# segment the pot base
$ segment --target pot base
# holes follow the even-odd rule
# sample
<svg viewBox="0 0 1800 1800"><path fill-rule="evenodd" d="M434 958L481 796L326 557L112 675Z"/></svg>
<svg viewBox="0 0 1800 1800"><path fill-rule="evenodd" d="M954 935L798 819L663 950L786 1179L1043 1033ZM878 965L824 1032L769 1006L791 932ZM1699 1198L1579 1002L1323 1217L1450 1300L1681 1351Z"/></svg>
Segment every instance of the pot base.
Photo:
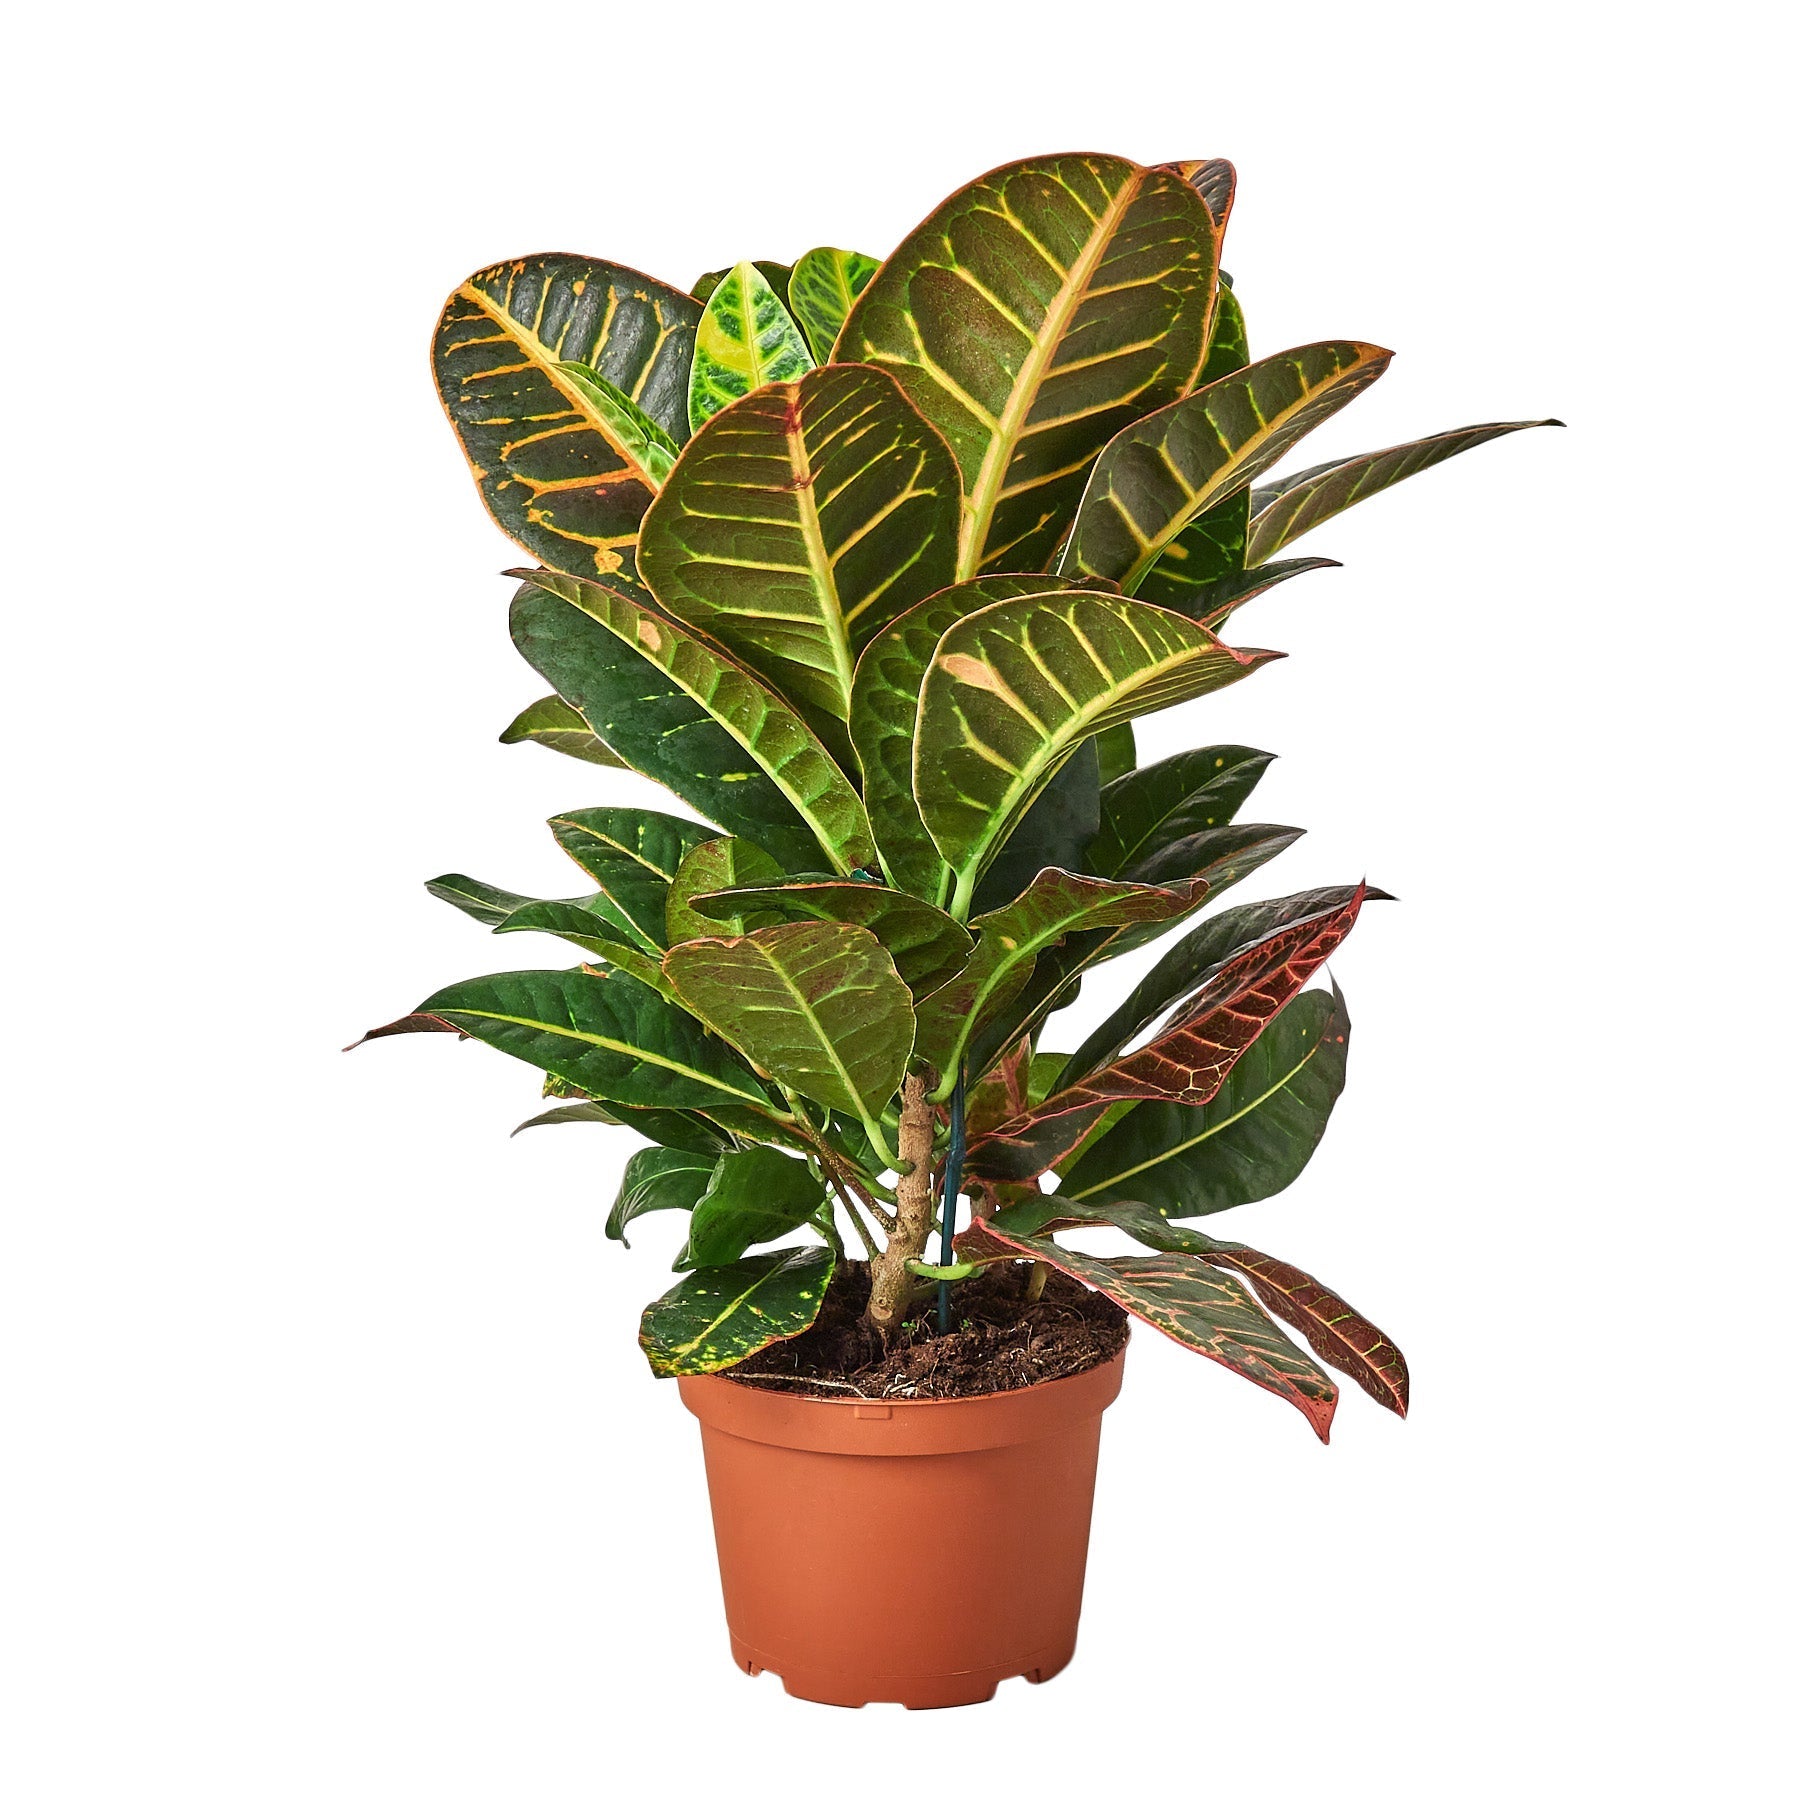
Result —
<svg viewBox="0 0 1800 1800"><path fill-rule="evenodd" d="M884 1681L879 1692L869 1692L869 1681L848 1676L840 1671L791 1665L786 1671L774 1667L759 1653L732 1634L732 1654L738 1666L752 1677L767 1672L779 1678L788 1696L817 1703L855 1709L871 1703L896 1703L908 1710L927 1710L983 1703L992 1699L1001 1680L1021 1676L1033 1685L1050 1680L1071 1662L1075 1647L1073 1640L1055 1650L1019 1661L945 1675L916 1675Z"/></svg>

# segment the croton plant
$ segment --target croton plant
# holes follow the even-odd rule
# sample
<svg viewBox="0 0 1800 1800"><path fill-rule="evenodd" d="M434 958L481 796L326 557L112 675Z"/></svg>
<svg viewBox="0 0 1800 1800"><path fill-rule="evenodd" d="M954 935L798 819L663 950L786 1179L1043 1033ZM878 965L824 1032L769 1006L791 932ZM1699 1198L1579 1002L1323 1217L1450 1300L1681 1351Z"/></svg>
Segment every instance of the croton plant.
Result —
<svg viewBox="0 0 1800 1800"><path fill-rule="evenodd" d="M549 821L591 891L539 900L450 874L429 889L498 933L544 932L576 947L579 963L460 981L371 1036L437 1030L479 1039L542 1070L557 1106L528 1122L626 1125L651 1142L629 1160L607 1233L662 1208L690 1213L679 1284L644 1312L641 1343L658 1375L720 1371L811 1324L850 1241L870 1259L868 1317L885 1336L955 1327L955 1287L1005 1260L1061 1270L1176 1340L1293 1402L1325 1438L1338 1394L1326 1364L1404 1414L1407 1366L1382 1330L1286 1260L1173 1222L1257 1202L1291 1183L1316 1147L1344 1081L1350 1021L1337 986L1308 987L1377 889L1335 886L1219 909L1213 903L1301 834L1238 819L1271 756L1238 744L1205 745L1138 767L1132 721L1243 680L1278 654L1224 641L1239 607L1325 560L1277 557L1311 527L1423 468L1536 421L1484 424L1266 479L1280 458L1387 369L1386 349L1334 339L1251 360L1242 309L1219 255L1235 187L1231 165L1064 154L1004 166L944 200L885 260L829 247L707 275L689 292L590 256L542 254L481 269L451 295L434 339L439 390L493 518L532 558L510 607L513 642L551 688L502 734L662 783L688 810L583 805ZM1104 963L1191 926L1072 1051L1043 1047L1045 1024ZM1116 1226L1146 1253L1099 1257L1058 1240L1090 1226Z"/></svg>

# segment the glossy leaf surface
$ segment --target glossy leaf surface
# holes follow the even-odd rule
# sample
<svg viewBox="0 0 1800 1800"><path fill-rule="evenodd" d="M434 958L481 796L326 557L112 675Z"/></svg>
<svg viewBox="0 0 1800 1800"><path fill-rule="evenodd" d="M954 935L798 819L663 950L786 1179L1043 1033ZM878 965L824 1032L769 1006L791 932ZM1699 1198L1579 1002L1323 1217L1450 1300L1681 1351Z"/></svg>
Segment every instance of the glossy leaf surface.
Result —
<svg viewBox="0 0 1800 1800"><path fill-rule="evenodd" d="M1089 1256L1043 1238L1017 1236L979 1220L956 1242L960 1254L1019 1254L1046 1263L1115 1301L1119 1306L1176 1341L1288 1401L1301 1412L1322 1442L1327 1442L1337 1399L1336 1385L1274 1325L1237 1280L1191 1255L1178 1253L1106 1258Z"/></svg>
<svg viewBox="0 0 1800 1800"><path fill-rule="evenodd" d="M639 564L664 608L710 634L789 696L847 720L856 654L885 624L952 580L960 499L957 471L943 440L909 403L892 377L870 367L832 366L763 389L710 419L695 435L643 524Z"/></svg>
<svg viewBox="0 0 1800 1800"><path fill-rule="evenodd" d="M1135 770L1106 785L1101 794L1102 827L1089 848L1089 865L1097 874L1121 880L1126 869L1182 838L1231 823L1274 759L1272 754L1237 745L1215 745L1185 751Z"/></svg>
<svg viewBox="0 0 1800 1800"><path fill-rule="evenodd" d="M1138 1202L1174 1218L1207 1215L1267 1198L1297 1178L1318 1146L1345 1079L1350 1025L1340 999L1326 991L1300 993L1264 1030L1235 1063L1212 1100L1197 1108L1156 1100L1140 1102L1063 1170L1056 1195L1066 1203L1101 1200Z"/></svg>
<svg viewBox="0 0 1800 1800"><path fill-rule="evenodd" d="M736 935L775 920L742 912L720 916L699 914L691 904L697 897L728 888L757 887L780 881L782 871L767 854L740 838L716 838L693 849L684 859L669 887L665 915L667 944L704 936Z"/></svg>
<svg viewBox="0 0 1800 1800"><path fill-rule="evenodd" d="M838 342L838 359L892 368L958 457L965 493L958 575L1046 566L1071 514L1091 460L1121 427L1186 392L1204 360L1216 278L1218 230L1203 200L1178 174L1106 156L1069 155L1030 159L995 170L946 199L890 256L854 305Z"/></svg>
<svg viewBox="0 0 1800 1800"><path fill-rule="evenodd" d="M688 1238L677 1260L676 1268L706 1268L735 1263L747 1248L779 1238L806 1223L829 1200L825 1189L803 1161L767 1147L757 1146L727 1154L713 1167L709 1184L694 1206Z"/></svg>
<svg viewBox="0 0 1800 1800"><path fill-rule="evenodd" d="M599 1123L633 1129L661 1147L715 1156L732 1144L729 1132L714 1126L706 1115L670 1109L630 1107L585 1100L551 1108L522 1122L511 1135L536 1127L570 1123Z"/></svg>
<svg viewBox="0 0 1800 1800"><path fill-rule="evenodd" d="M734 1365L769 1344L804 1331L817 1316L835 1265L831 1251L821 1245L766 1253L720 1268L698 1269L643 1312L639 1341L654 1373L660 1377L708 1374Z"/></svg>
<svg viewBox="0 0 1800 1800"><path fill-rule="evenodd" d="M894 960L899 975L916 998L932 992L963 967L974 945L969 931L944 912L908 894L870 882L819 881L718 891L694 901L695 913L718 922L749 916L773 915L782 920L817 920L859 925L873 933Z"/></svg>
<svg viewBox="0 0 1800 1800"><path fill-rule="evenodd" d="M697 328L687 398L688 423L695 431L722 408L769 383L793 380L814 365L797 324L763 273L751 262L737 264L709 294Z"/></svg>
<svg viewBox="0 0 1800 1800"><path fill-rule="evenodd" d="M635 448L566 366L583 365L627 398L676 443L687 437L686 390L700 308L692 298L635 271L585 257L540 255L492 265L471 276L447 301L434 338L433 361L439 392L489 510L502 529L549 567L574 575L634 580L637 526L656 489Z"/></svg>
<svg viewBox="0 0 1800 1800"><path fill-rule="evenodd" d="M744 1052L750 1062L791 1090L856 1119L880 1143L879 1118L898 1088L914 1041L914 1017L910 996L890 956L873 934L857 925L803 922L776 926L733 939L698 939L671 947L664 967L684 1005Z"/></svg>
<svg viewBox="0 0 1800 1800"><path fill-rule="evenodd" d="M1461 429L1321 465L1254 491L1247 560L1253 566L1264 562L1297 537L1366 498L1470 448L1522 429L1561 425L1561 421L1550 419L1488 424Z"/></svg>
<svg viewBox="0 0 1800 1800"><path fill-rule="evenodd" d="M628 766L596 736L581 715L558 696L548 695L525 708L504 730L499 740L503 744L534 742L561 753L600 766L622 768Z"/></svg>
<svg viewBox="0 0 1800 1800"><path fill-rule="evenodd" d="M913 780L921 817L958 883L952 911L965 909L979 871L999 848L1023 811L1080 743L1111 725L1225 687L1275 656L1274 652L1233 650L1179 615L1118 596L1084 590L1068 590L995 603L946 630L927 670L920 700Z"/></svg>
<svg viewBox="0 0 1800 1800"><path fill-rule="evenodd" d="M631 766L666 785L703 813L767 849L783 866L802 871L824 859L841 873L875 861L867 816L853 787L801 716L752 674L690 629L640 606L617 589L529 570L512 610L512 633L521 653Z"/></svg>
<svg viewBox="0 0 1800 1800"><path fill-rule="evenodd" d="M637 946L657 957L666 945L665 922L669 886L685 858L700 845L719 838L710 826L656 811L635 808L599 807L565 812L548 822L557 842L611 902L618 922Z"/></svg>
<svg viewBox="0 0 1800 1800"><path fill-rule="evenodd" d="M624 1228L642 1215L660 1210L691 1210L705 1194L720 1164L719 1154L655 1147L635 1153L625 1165L621 1185L605 1224L606 1236L629 1247Z"/></svg>
<svg viewBox="0 0 1800 1800"><path fill-rule="evenodd" d="M920 695L928 666L944 633L963 617L991 603L1025 594L1061 591L1063 585L1056 576L991 576L951 587L912 608L874 638L859 658L852 690L851 736L863 777L863 791L885 871L893 885L942 907L953 888L953 875L920 817L913 791L913 761Z"/></svg>
<svg viewBox="0 0 1800 1800"><path fill-rule="evenodd" d="M649 1107L703 1108L711 1104L766 1100L762 1084L726 1044L646 984L620 972L576 970L509 972L456 984L433 995L416 1010L570 1082L597 1099Z"/></svg>
<svg viewBox="0 0 1800 1800"><path fill-rule="evenodd" d="M680 444L627 395L583 364L567 362L558 365L558 373L569 381L594 414L600 418L608 432L644 474L652 489L661 487L680 453Z"/></svg>
<svg viewBox="0 0 1800 1800"><path fill-rule="evenodd" d="M851 306L880 266L878 259L853 251L822 247L805 252L795 263L787 296L790 309L803 327L815 362L823 364L832 360L835 344Z"/></svg>
<svg viewBox="0 0 1800 1800"><path fill-rule="evenodd" d="M1104 577L1147 599L1179 605L1195 585L1188 574L1157 580L1156 561L1194 519L1244 490L1301 438L1362 391L1385 370L1392 354L1367 344L1340 340L1310 345L1253 363L1126 427L1102 451L1082 498L1070 540L1058 566L1064 574Z"/></svg>

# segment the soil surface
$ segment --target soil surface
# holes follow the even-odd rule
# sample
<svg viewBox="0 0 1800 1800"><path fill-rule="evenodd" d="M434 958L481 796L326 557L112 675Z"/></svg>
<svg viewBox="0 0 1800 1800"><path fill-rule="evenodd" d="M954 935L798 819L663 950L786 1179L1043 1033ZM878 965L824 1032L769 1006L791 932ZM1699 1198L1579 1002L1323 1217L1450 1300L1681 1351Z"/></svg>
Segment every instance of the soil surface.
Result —
<svg viewBox="0 0 1800 1800"><path fill-rule="evenodd" d="M1112 1301L1051 1270L1042 1296L1028 1308L1022 1303L1030 1269L1024 1264L1002 1264L952 1287L953 1330L937 1334L934 1287L926 1288L907 1327L906 1341L890 1352L862 1317L870 1286L866 1262L840 1264L814 1325L796 1337L772 1344L724 1373L749 1385L823 1398L922 1399L970 1397L1022 1388L1078 1373L1110 1360L1128 1339L1128 1317Z"/></svg>

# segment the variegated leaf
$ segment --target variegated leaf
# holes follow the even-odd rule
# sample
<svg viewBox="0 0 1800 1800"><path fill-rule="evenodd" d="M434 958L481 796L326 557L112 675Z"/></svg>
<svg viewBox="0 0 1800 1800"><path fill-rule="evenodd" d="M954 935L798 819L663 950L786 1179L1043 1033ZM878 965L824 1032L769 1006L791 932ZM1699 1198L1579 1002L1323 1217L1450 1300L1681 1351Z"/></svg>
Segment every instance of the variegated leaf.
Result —
<svg viewBox="0 0 1800 1800"><path fill-rule="evenodd" d="M763 388L701 425L643 524L639 560L663 608L710 634L789 696L840 720L848 719L856 655L873 635L953 577L960 495L956 469L946 446L886 373L862 366L831 366Z"/></svg>
<svg viewBox="0 0 1800 1800"><path fill-rule="evenodd" d="M599 807L566 812L548 821L559 845L594 882L615 908L619 924L638 947L658 959L667 943L665 927L670 885L686 857L700 845L718 840L719 834L709 826L664 813L637 808Z"/></svg>
<svg viewBox="0 0 1800 1800"><path fill-rule="evenodd" d="M837 357L892 368L920 409L946 436L961 468L965 495L957 575L1046 567L1064 530L1091 461L1121 427L1185 393L1204 361L1216 281L1218 229L1202 198L1176 173L1105 156L1068 155L1030 159L995 170L946 199L890 256L853 306L837 343Z"/></svg>
<svg viewBox="0 0 1800 1800"><path fill-rule="evenodd" d="M958 1254L968 1258L1026 1257L1048 1264L1108 1298L1169 1337L1290 1402L1304 1416L1322 1442L1327 1442L1337 1400L1336 1384L1282 1333L1236 1280L1193 1255L1176 1252L1102 1259L1069 1249L1045 1238L1015 1235L979 1219L955 1242Z"/></svg>
<svg viewBox="0 0 1800 1800"><path fill-rule="evenodd" d="M647 956L627 920L605 893L562 900L541 900L516 894L462 874L446 874L426 883L427 891L486 925L497 934L533 930L560 937L589 954L646 982L662 991L666 984L659 964L660 949L652 948Z"/></svg>
<svg viewBox="0 0 1800 1800"><path fill-rule="evenodd" d="M632 767L660 781L699 810L767 849L785 867L804 871L824 859L841 874L875 862L875 847L861 799L801 715L748 671L691 629L641 606L616 589L540 571L517 571L527 583L513 603L512 634L523 655Z"/></svg>
<svg viewBox="0 0 1800 1800"><path fill-rule="evenodd" d="M1182 752L1130 772L1102 789L1102 827L1089 848L1089 866L1097 873L1113 879L1124 879L1124 871L1165 846L1195 833L1229 824L1275 758L1271 754L1236 745L1215 745Z"/></svg>
<svg viewBox="0 0 1800 1800"><path fill-rule="evenodd" d="M915 739L913 789L921 817L957 882L948 910L966 918L977 878L1039 792L1081 742L1110 726L1231 684L1275 656L1274 652L1232 649L1189 620L1144 603L1095 591L1065 590L992 604L947 629L926 672Z"/></svg>
<svg viewBox="0 0 1800 1800"><path fill-rule="evenodd" d="M698 1270L644 1310L639 1341L654 1373L659 1377L709 1374L736 1364L772 1342L797 1335L815 1321L836 1264L830 1249L820 1245L766 1253L722 1267Z"/></svg>
<svg viewBox="0 0 1800 1800"><path fill-rule="evenodd" d="M768 1094L739 1056L692 1017L644 983L616 970L515 971L455 984L429 997L412 1016L432 1019L560 1077L599 1100L646 1107L701 1108L716 1104L763 1103Z"/></svg>
<svg viewBox="0 0 1800 1800"><path fill-rule="evenodd" d="M1247 366L1126 427L1105 447L1094 467L1058 568L1065 574L1104 577L1147 599L1180 607L1196 585L1189 573L1159 577L1158 558L1195 519L1245 489L1300 439L1380 377L1392 353L1354 341L1329 341L1282 353Z"/></svg>
<svg viewBox="0 0 1800 1800"><path fill-rule="evenodd" d="M832 360L835 344L851 306L880 266L879 260L857 252L823 247L807 251L795 263L787 297L790 308L804 329L816 363L823 364Z"/></svg>
<svg viewBox="0 0 1800 1800"><path fill-rule="evenodd" d="M1522 429L1562 425L1557 419L1486 424L1468 427L1318 466L1253 491L1247 558L1251 567L1262 563L1298 536L1366 498L1467 449Z"/></svg>
<svg viewBox="0 0 1800 1800"><path fill-rule="evenodd" d="M569 756L601 766L625 769L627 765L594 734L580 714L557 695L548 695L525 708L507 727L500 737L500 743L534 742Z"/></svg>
<svg viewBox="0 0 1800 1800"><path fill-rule="evenodd" d="M997 601L1027 594L1061 591L1063 584L1055 576L991 576L951 587L913 607L879 634L859 657L852 689L850 732L863 777L863 791L884 869L891 884L942 908L954 886L952 873L922 821L913 792L913 754L918 725L919 698L932 657L945 632L966 615Z"/></svg>
<svg viewBox="0 0 1800 1800"><path fill-rule="evenodd" d="M758 887L779 882L783 872L767 854L742 839L725 837L700 844L687 854L668 887L665 911L666 941L669 945L700 937L740 934L780 919L743 911L718 918L697 912L691 902L727 888Z"/></svg>
<svg viewBox="0 0 1800 1800"><path fill-rule="evenodd" d="M727 922L738 919L817 920L859 925L872 932L893 957L898 972L916 1000L936 990L965 964L974 945L969 931L944 912L904 892L867 881L818 881L756 887L737 887L700 896L693 903L693 911L705 919Z"/></svg>
<svg viewBox="0 0 1800 1800"><path fill-rule="evenodd" d="M1091 1139L1076 1158L1059 1168L1058 1199L1065 1202L1137 1202L1169 1217L1203 1216L1261 1200L1286 1188L1302 1171L1319 1144L1345 1080L1350 1022L1336 992L1308 991L1295 997L1244 1052L1210 1101L1198 1107L1157 1100L1138 1102L1102 1137Z"/></svg>
<svg viewBox="0 0 1800 1800"><path fill-rule="evenodd" d="M880 1120L900 1084L914 1041L912 1001L891 956L871 932L851 924L800 922L767 928L734 939L700 938L671 947L663 966L683 1004L746 1055L752 1064L788 1089L858 1120L877 1148L889 1148Z"/></svg>
<svg viewBox="0 0 1800 1800"><path fill-rule="evenodd" d="M572 575L634 581L637 526L657 487L639 451L587 385L569 375L570 364L588 368L677 444L687 438L687 382L701 309L692 298L633 270L585 257L539 254L478 270L449 297L438 325L432 353L439 391L489 510L504 531L550 567Z"/></svg>
<svg viewBox="0 0 1800 1800"><path fill-rule="evenodd" d="M763 273L750 261L736 265L709 294L698 326L689 381L687 415L690 428L695 430L722 408L772 382L791 381L814 366L797 323Z"/></svg>

